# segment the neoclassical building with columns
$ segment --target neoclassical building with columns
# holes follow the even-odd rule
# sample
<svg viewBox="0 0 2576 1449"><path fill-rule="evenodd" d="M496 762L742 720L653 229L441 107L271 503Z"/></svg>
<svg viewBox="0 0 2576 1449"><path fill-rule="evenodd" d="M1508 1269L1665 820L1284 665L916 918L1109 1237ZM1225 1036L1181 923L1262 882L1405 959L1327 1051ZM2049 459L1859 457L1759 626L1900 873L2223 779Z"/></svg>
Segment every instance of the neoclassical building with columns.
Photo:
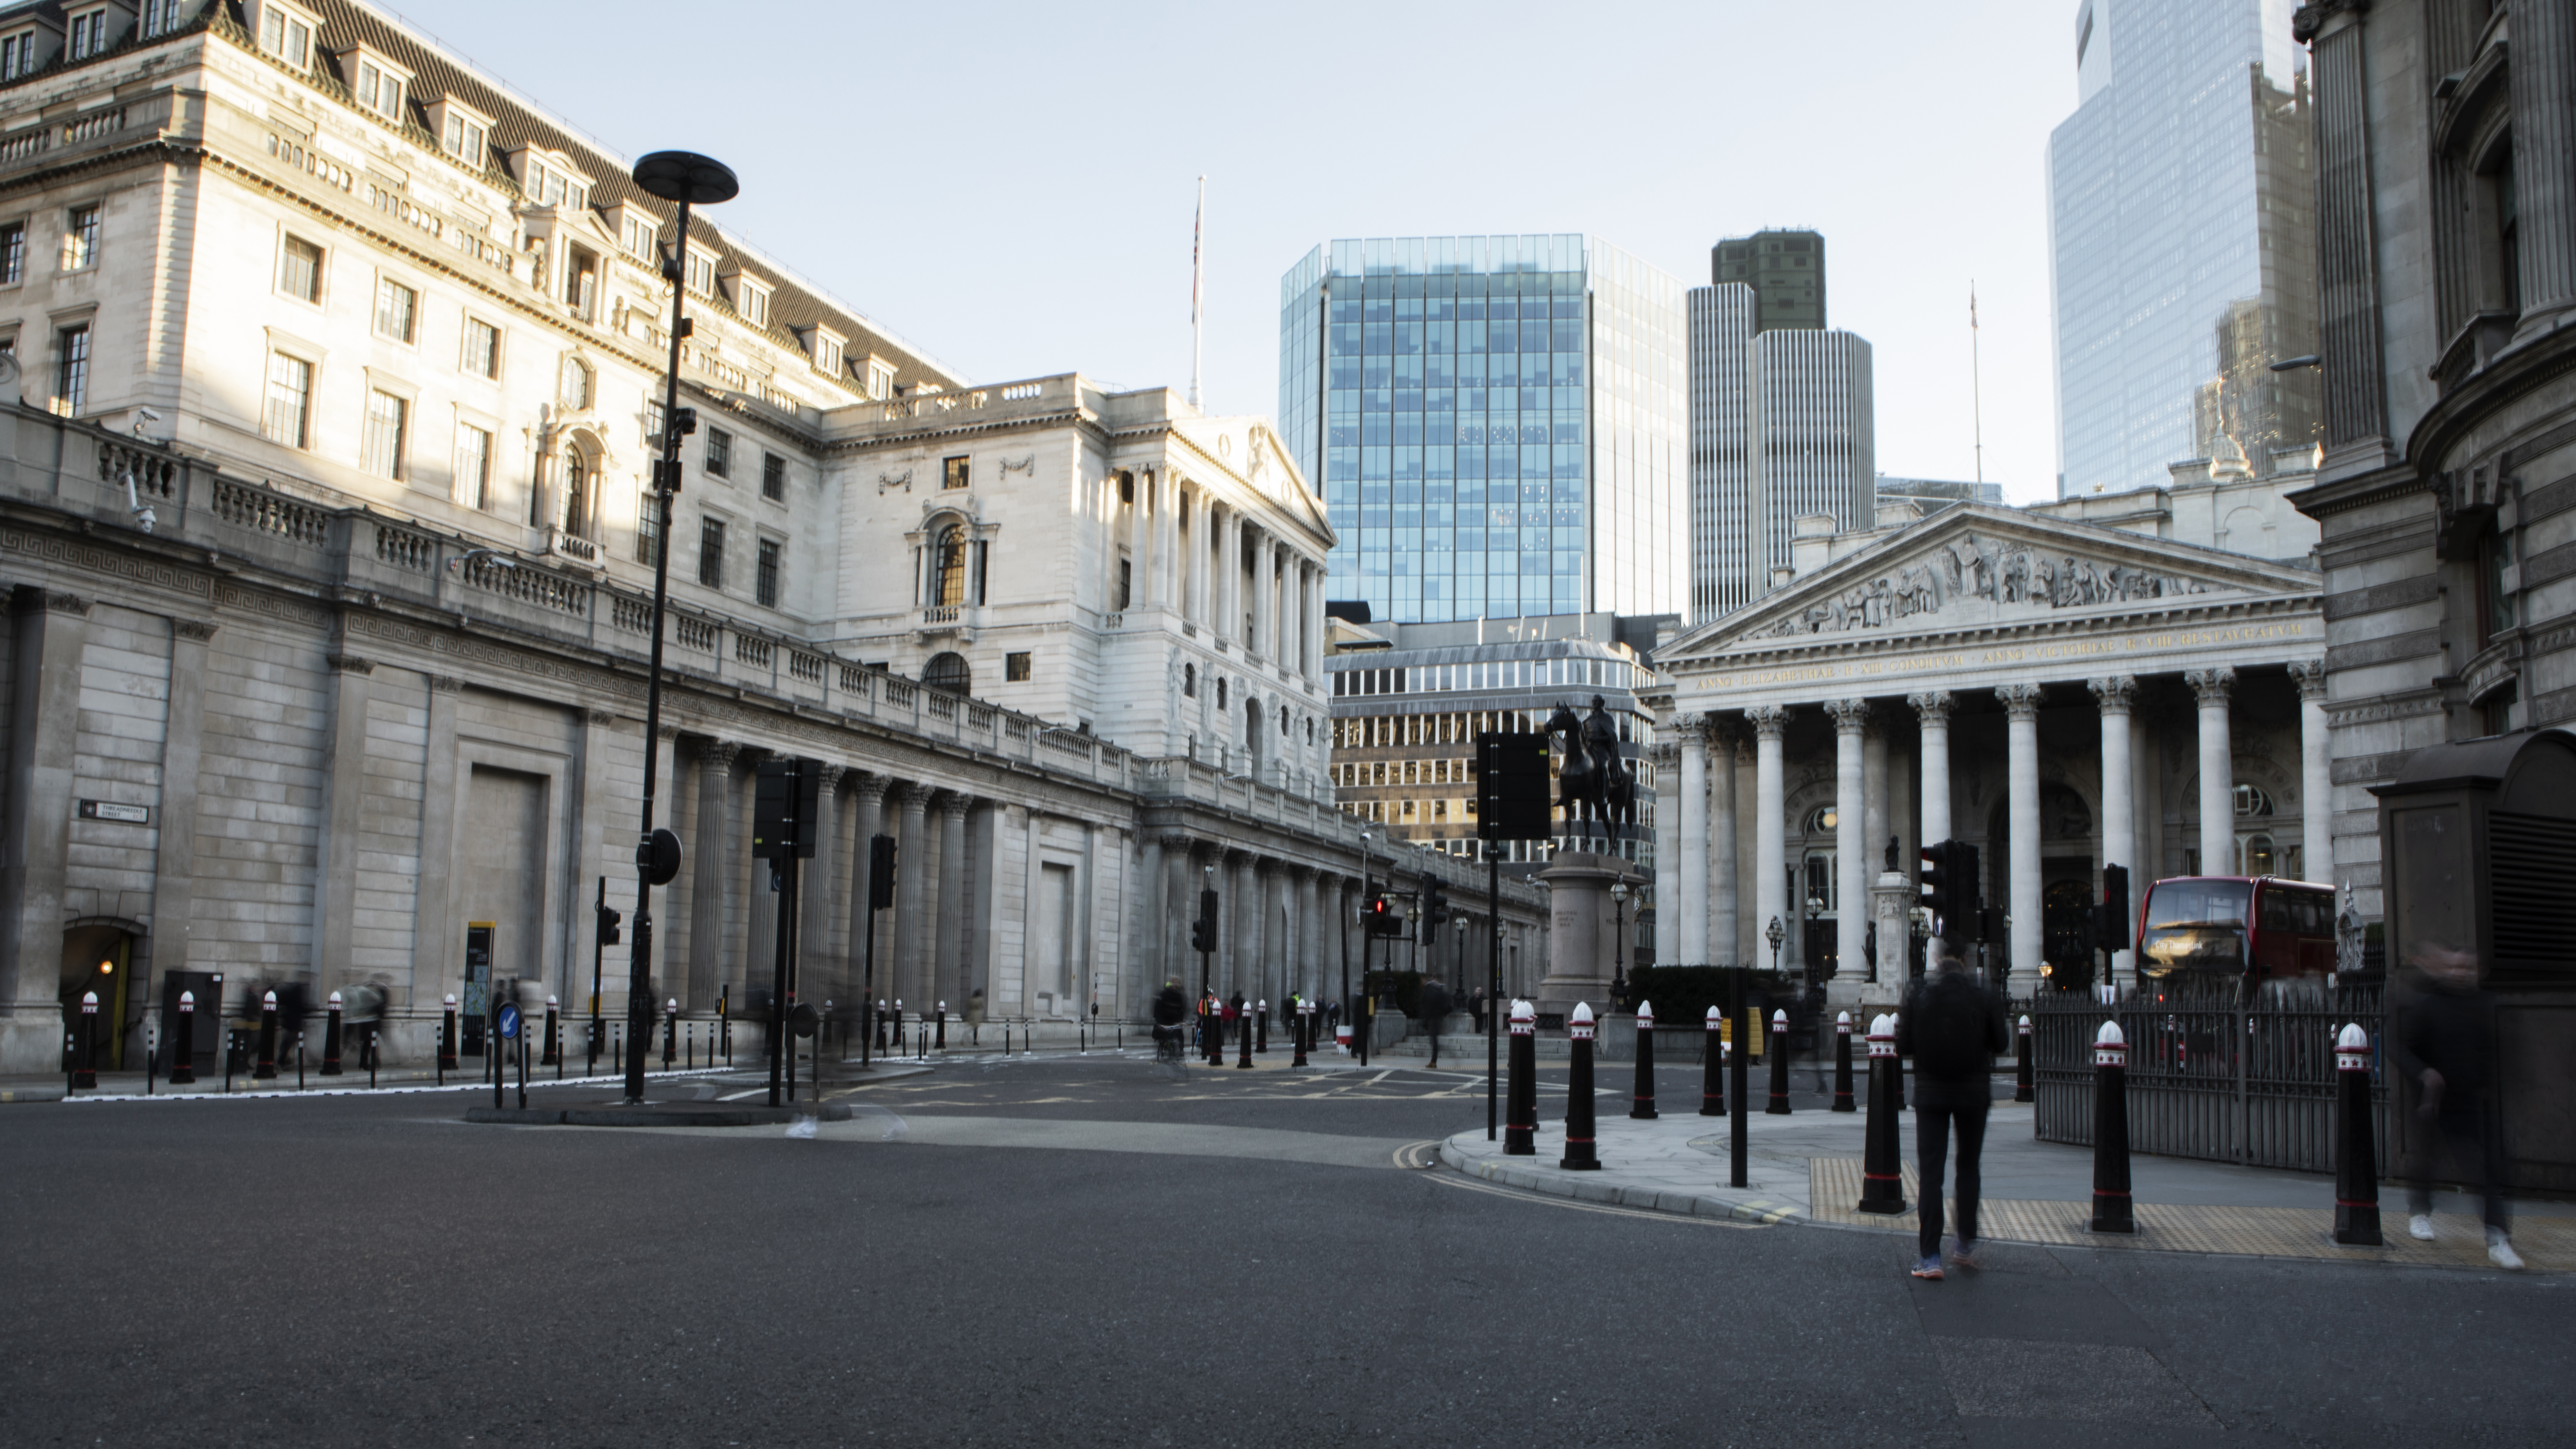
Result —
<svg viewBox="0 0 2576 1449"><path fill-rule="evenodd" d="M2073 934L2109 863L2127 867L2135 884L2170 875L2264 873L2324 880L2331 866L2320 578L2305 558L2262 558L2189 540L2207 529L2206 482L2178 478L2175 489L2024 510L1972 503L1819 542L1813 568L1750 606L1684 634L1657 650L1668 687L1659 734L1668 783L1658 855L1658 960L1771 966L1770 922L1783 927L1777 963L1825 983L1836 1000L1889 999L1903 982L1920 844L1954 838L1978 845L1985 904L2010 912L2005 954L2016 994L2038 985L2043 961L2083 971ZM2118 526L2080 521L2086 510L2117 513Z"/></svg>

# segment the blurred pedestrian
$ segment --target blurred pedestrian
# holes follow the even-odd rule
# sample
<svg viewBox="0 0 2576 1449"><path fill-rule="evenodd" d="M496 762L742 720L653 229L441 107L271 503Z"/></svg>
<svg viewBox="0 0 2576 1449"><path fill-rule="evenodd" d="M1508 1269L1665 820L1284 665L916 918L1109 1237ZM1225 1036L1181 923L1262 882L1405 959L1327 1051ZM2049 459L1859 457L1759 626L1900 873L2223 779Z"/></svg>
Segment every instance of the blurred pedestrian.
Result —
<svg viewBox="0 0 2576 1449"><path fill-rule="evenodd" d="M1919 1254L1912 1276L1937 1281L1943 1277L1944 1177L1951 1128L1957 1128L1959 1153L1956 1183L1957 1239L1952 1262L1974 1269L1982 1144L1991 1101L1994 1060L2008 1045L2003 998L1968 969L1951 943L1937 936L1927 944L1927 976L1913 986L1898 1019L1897 1052L1914 1060L1919 1180Z"/></svg>
<svg viewBox="0 0 2576 1449"><path fill-rule="evenodd" d="M1246 999L1238 990L1225 1004L1223 1012L1225 1027L1224 1041L1229 1044L1236 1040L1236 1033L1245 1021L1244 1008Z"/></svg>
<svg viewBox="0 0 2576 1449"><path fill-rule="evenodd" d="M1454 1004L1449 989L1435 978L1421 985L1418 997L1418 1009L1430 1039L1430 1053L1429 1066L1436 1069L1438 1065L1441 1033L1447 1017L1451 1014Z"/></svg>
<svg viewBox="0 0 2576 1449"><path fill-rule="evenodd" d="M2416 1130L2410 1134L2414 1150L2408 1177L2409 1234L2420 1241L2434 1240L2430 1189L2438 1158L2447 1151L2456 1170L2475 1184L2482 1197L2489 1261L2511 1271L2525 1267L2510 1241L2510 1216L2500 1190L2501 1150L2494 1110L2494 1001L2481 985L2482 969L2476 953L2428 940L2413 950L2391 1038L2392 1054L2401 1073L2416 1084Z"/></svg>

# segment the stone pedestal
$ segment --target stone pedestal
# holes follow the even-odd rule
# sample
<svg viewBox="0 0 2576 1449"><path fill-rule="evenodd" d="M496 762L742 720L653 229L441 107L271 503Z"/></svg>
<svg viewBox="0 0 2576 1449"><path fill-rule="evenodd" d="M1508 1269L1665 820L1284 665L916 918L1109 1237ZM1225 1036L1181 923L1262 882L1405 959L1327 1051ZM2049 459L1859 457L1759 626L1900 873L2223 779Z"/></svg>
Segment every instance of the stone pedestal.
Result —
<svg viewBox="0 0 2576 1449"><path fill-rule="evenodd" d="M1839 990L1844 977L1838 976L1828 992L1829 1009L1839 1010L1860 1007L1892 1009L1902 998L1910 977L1911 955L1908 914L1919 898L1916 889L1902 872L1879 873L1872 888L1870 918L1876 928L1877 964L1873 979L1862 984L1845 999Z"/></svg>
<svg viewBox="0 0 2576 1449"><path fill-rule="evenodd" d="M1550 917L1547 973L1531 996L1540 1015L1565 1015L1579 1002L1590 1004L1597 1018L1608 1014L1617 952L1618 912L1609 892L1614 883L1624 879L1632 893L1628 910L1636 910L1636 893L1647 883L1645 873L1619 857L1580 852L1560 852L1535 877L1548 886Z"/></svg>

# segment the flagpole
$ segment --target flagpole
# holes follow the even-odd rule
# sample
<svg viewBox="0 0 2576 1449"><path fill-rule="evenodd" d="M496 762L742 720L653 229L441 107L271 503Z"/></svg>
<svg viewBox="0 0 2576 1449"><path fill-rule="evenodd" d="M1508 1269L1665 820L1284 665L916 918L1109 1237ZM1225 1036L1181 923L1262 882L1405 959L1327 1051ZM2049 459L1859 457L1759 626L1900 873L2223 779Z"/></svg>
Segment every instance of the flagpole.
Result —
<svg viewBox="0 0 2576 1449"><path fill-rule="evenodd" d="M1193 326L1193 360L1189 402L1194 409L1201 407L1201 379L1203 360L1203 266L1204 242L1205 179L1203 175L1198 179L1198 211L1194 223L1191 321Z"/></svg>
<svg viewBox="0 0 2576 1449"><path fill-rule="evenodd" d="M1981 383L1979 361L1979 339L1974 284L1972 278L1970 305L1972 356L1972 432L1975 450L1975 481L1982 486Z"/></svg>

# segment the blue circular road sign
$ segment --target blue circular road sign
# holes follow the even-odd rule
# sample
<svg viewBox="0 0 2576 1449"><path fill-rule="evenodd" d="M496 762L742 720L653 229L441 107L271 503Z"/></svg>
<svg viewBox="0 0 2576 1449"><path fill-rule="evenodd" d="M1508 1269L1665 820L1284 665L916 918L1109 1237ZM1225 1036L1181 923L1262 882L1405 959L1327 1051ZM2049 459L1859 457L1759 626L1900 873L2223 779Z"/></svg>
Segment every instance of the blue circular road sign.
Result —
<svg viewBox="0 0 2576 1449"><path fill-rule="evenodd" d="M505 1003L500 1008L498 1014L498 1032L504 1038L515 1039L519 1034L521 1023L521 1014L515 1004Z"/></svg>

